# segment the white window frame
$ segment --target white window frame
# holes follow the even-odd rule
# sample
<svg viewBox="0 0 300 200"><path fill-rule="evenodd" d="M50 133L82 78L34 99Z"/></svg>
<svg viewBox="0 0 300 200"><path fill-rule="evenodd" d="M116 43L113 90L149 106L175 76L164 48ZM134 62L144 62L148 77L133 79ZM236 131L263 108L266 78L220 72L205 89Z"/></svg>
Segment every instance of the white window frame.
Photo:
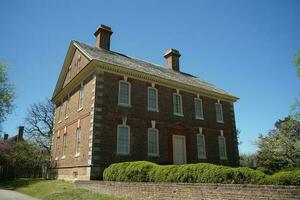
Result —
<svg viewBox="0 0 300 200"><path fill-rule="evenodd" d="M152 156L159 157L159 130L155 128L148 128L147 134L148 136L147 140L148 152L148 156ZM156 137L157 137L156 146L157 147L156 152L158 153L150 153L149 150L150 150L149 147L150 149L149 142L149 137L150 131L155 131Z"/></svg>
<svg viewBox="0 0 300 200"><path fill-rule="evenodd" d="M66 131L63 135L63 140L62 151L62 155L63 155L61 159L63 159L67 156L64 155L66 155L67 143L67 134Z"/></svg>
<svg viewBox="0 0 300 200"><path fill-rule="evenodd" d="M147 102L148 106L146 107L148 107L148 111L151 111L158 112L158 92L157 88L153 87L148 87L147 90ZM149 90L155 90L156 98L156 103L155 101L156 105L156 108L150 108L149 105L150 105L149 102Z"/></svg>
<svg viewBox="0 0 300 200"><path fill-rule="evenodd" d="M126 80L120 80L119 83L118 98L118 104L119 106L123 106L130 107L131 105L131 83ZM120 97L121 91L121 83L124 83L128 85L128 104L126 103L119 102L121 101L121 95Z"/></svg>
<svg viewBox="0 0 300 200"><path fill-rule="evenodd" d="M206 146L205 135L203 133L203 129L201 128L199 128L199 133L196 135L197 139L197 153L198 159L205 159L207 158L206 151ZM199 148L198 146L200 146L199 143L199 137L202 137L203 141L203 149L204 155L200 155Z"/></svg>
<svg viewBox="0 0 300 200"><path fill-rule="evenodd" d="M119 124L117 127L117 154L120 155L129 155L130 153L130 126L123 124ZM120 135L119 130L120 127L124 127L128 128L128 152L120 152L118 148L119 138L119 133Z"/></svg>
<svg viewBox="0 0 300 200"><path fill-rule="evenodd" d="M70 102L70 97L68 94L68 97L66 101L65 102L66 106L65 104L65 119L68 119L69 117L69 112L70 108L69 110Z"/></svg>
<svg viewBox="0 0 300 200"><path fill-rule="evenodd" d="M183 116L183 112L182 99L182 95L177 92L178 93L173 93L173 114L177 116ZM180 109L181 113L176 112L176 96L179 96L180 98Z"/></svg>
<svg viewBox="0 0 300 200"><path fill-rule="evenodd" d="M215 109L216 117L216 121L219 123L224 123L223 112L223 111L222 105L219 100L217 101L219 102L215 103ZM221 120L218 119L217 105L221 106L220 107L220 114Z"/></svg>
<svg viewBox="0 0 300 200"><path fill-rule="evenodd" d="M195 119L199 119L204 120L203 106L202 99L199 98L195 98L194 100L195 114ZM199 101L201 106L201 108L200 113L203 115L201 116L197 116L196 103L196 101Z"/></svg>
<svg viewBox="0 0 300 200"><path fill-rule="evenodd" d="M220 130L220 136L218 136L219 153L220 159L221 160L227 160L227 150L226 143L226 139L223 134L223 130ZM220 138L223 138L224 140L223 139L224 143L224 154L226 155L223 155L225 156L221 155L221 150L220 146L221 146L220 142Z"/></svg>
<svg viewBox="0 0 300 200"><path fill-rule="evenodd" d="M81 127L79 127L76 129L76 133L75 148L75 157L78 157L80 154L81 147L80 144L81 146L81 141L82 131ZM78 132L80 129L80 134L78 138Z"/></svg>
<svg viewBox="0 0 300 200"><path fill-rule="evenodd" d="M79 91L78 107L78 111L81 111L83 109L84 101L84 87L83 83L81 83Z"/></svg>

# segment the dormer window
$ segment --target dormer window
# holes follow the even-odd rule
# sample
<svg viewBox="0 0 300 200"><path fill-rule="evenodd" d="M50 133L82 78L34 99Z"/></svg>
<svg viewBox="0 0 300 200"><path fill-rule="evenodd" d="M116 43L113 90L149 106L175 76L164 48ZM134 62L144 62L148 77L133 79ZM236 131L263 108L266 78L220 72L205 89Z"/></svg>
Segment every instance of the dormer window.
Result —
<svg viewBox="0 0 300 200"><path fill-rule="evenodd" d="M217 103L215 103L216 118L216 121L219 123L224 123L223 118L222 103L221 105L220 101L219 99Z"/></svg>
<svg viewBox="0 0 300 200"><path fill-rule="evenodd" d="M127 77L125 77L124 80L120 80L119 83L119 91L118 100L118 104L122 106L130 106L131 102L131 86L129 82L127 81Z"/></svg>
<svg viewBox="0 0 300 200"><path fill-rule="evenodd" d="M148 87L148 111L156 111L157 113L158 109L158 94L157 94L158 92L156 88L155 89L154 85L153 83L152 87Z"/></svg>
<svg viewBox="0 0 300 200"><path fill-rule="evenodd" d="M183 116L182 101L182 97L179 93L179 90L177 90L177 92L173 94L173 103L174 115L181 116Z"/></svg>

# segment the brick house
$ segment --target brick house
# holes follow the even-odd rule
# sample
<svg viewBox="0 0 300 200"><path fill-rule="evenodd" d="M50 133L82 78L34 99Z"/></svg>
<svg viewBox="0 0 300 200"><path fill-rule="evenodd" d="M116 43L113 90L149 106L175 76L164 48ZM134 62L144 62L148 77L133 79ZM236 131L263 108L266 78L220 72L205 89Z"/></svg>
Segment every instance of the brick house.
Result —
<svg viewBox="0 0 300 200"><path fill-rule="evenodd" d="M239 164L237 139L233 104L238 98L215 86L189 74L180 71L179 61L180 55L179 51L172 49L168 50L164 56L167 66L161 66L133 58L117 52L110 50L110 39L113 32L110 27L101 25L94 34L96 38L96 46L92 46L76 41L71 41L66 57L54 91L52 100L56 106L51 154L53 171L58 178L67 179L99 179L104 168L110 164L116 162L139 160L146 160L162 164L176 164L206 162L234 166Z"/></svg>

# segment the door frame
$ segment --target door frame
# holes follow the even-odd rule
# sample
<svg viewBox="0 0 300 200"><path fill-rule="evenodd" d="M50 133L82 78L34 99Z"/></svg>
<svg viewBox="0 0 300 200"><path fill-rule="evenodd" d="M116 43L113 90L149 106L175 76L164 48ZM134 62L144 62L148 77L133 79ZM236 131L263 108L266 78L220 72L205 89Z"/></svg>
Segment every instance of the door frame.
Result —
<svg viewBox="0 0 300 200"><path fill-rule="evenodd" d="M172 146L173 150L173 164L175 164L174 161L174 138L182 138L183 140L183 151L184 155L183 162L182 164L186 164L187 162L187 158L186 143L186 137L183 135L178 135L174 134L173 136L172 134L172 138L173 148Z"/></svg>

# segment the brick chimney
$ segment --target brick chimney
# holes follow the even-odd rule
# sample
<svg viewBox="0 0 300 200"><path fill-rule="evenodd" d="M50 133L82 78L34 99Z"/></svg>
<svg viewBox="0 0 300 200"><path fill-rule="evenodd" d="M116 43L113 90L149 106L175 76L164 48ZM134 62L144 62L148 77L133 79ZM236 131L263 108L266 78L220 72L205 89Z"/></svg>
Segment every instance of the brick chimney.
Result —
<svg viewBox="0 0 300 200"><path fill-rule="evenodd" d="M167 50L167 51L164 56L166 60L166 67L170 69L174 69L173 70L178 72L180 71L179 64L179 59L181 55L180 54L178 50L174 49L171 49Z"/></svg>
<svg viewBox="0 0 300 200"><path fill-rule="evenodd" d="M110 38L112 33L111 27L104 25L101 24L101 26L99 26L94 34L96 38L96 46L100 48L107 49L105 50L110 50Z"/></svg>
<svg viewBox="0 0 300 200"><path fill-rule="evenodd" d="M7 140L8 138L8 134L6 132L4 135L4 140Z"/></svg>
<svg viewBox="0 0 300 200"><path fill-rule="evenodd" d="M23 140L24 126L19 126L17 140L18 142Z"/></svg>

